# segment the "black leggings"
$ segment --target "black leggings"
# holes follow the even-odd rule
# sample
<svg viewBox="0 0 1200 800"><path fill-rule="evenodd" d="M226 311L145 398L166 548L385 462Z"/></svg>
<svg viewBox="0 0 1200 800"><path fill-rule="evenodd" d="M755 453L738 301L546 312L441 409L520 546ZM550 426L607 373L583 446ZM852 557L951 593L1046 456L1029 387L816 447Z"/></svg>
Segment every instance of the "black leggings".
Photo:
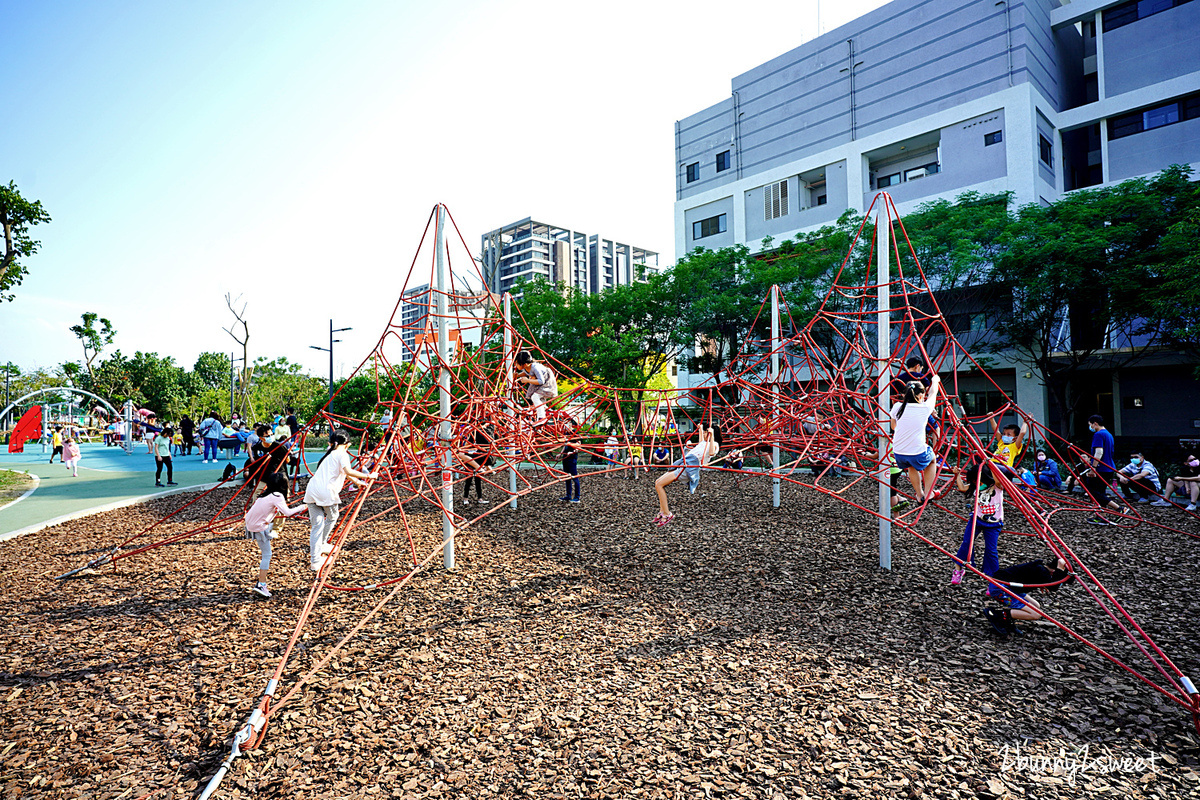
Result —
<svg viewBox="0 0 1200 800"><path fill-rule="evenodd" d="M164 465L165 465L167 473L167 478L168 482L173 482L173 465L171 457L165 457L160 460L156 461L156 483L160 482L161 475Z"/></svg>
<svg viewBox="0 0 1200 800"><path fill-rule="evenodd" d="M464 500L469 498L471 482L473 478L476 491L477 499L482 499L482 481L480 476L476 474L472 476L468 476L464 483Z"/></svg>

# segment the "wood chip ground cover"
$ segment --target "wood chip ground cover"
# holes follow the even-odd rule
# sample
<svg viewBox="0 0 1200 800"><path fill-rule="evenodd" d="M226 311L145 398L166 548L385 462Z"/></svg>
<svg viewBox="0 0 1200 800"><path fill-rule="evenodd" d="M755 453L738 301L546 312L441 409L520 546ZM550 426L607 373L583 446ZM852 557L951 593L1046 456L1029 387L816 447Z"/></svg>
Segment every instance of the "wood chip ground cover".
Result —
<svg viewBox="0 0 1200 800"><path fill-rule="evenodd" d="M846 504L784 484L782 509L770 508L768 484L707 474L696 497L672 487L677 521L654 528L651 480L584 479L582 504L559 503L554 488L493 513L461 535L453 574L436 565L417 576L293 702L274 716L262 748L237 761L218 796L277 798L394 797L717 797L1178 798L1200 792L1200 758L1190 720L1183 711L1053 629L1040 625L1004 643L976 615L983 604L977 579L949 586L949 561L897 530L892 573L877 569L877 527ZM86 518L0 545L0 797L193 798L227 752L228 736L249 714L277 661L308 589L307 525L289 520L276 544L269 602L248 593L258 550L235 529L208 534L123 561L118 570L60 583L52 580L177 507L177 497ZM1200 639L1195 632L1200 541L1152 529L1100 529L1057 515L1060 532L1185 672L1200 677ZM397 514L357 528L331 575L334 583L359 586L404 573L411 546ZM323 593L283 687L317 661L381 596L380 591ZM1090 756L1154 757L1154 770L1071 774L1012 768L1014 755L1051 756L1086 745ZM1137 655L1077 587L1050 597L1048 609L1124 659ZM429 508L405 507L417 551L423 555L440 542L440 521ZM961 534L961 522L934 512L920 529L951 550ZM1000 554L1005 564L1045 554L1031 538L1004 536ZM214 495L162 529L165 534L209 517L223 498ZM1146 509L1148 517L1181 521L1177 511ZM866 505L874 493L848 492Z"/></svg>

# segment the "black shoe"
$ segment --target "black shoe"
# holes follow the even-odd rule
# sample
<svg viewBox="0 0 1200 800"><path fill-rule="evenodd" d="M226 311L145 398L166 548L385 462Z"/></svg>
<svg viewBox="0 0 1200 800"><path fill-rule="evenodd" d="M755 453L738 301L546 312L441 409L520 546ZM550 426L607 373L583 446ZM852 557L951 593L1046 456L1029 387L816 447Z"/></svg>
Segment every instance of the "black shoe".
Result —
<svg viewBox="0 0 1200 800"><path fill-rule="evenodd" d="M168 481L166 485L171 486L178 485L176 482L172 481Z"/></svg>
<svg viewBox="0 0 1200 800"><path fill-rule="evenodd" d="M155 487L163 487L164 485L163 483L159 482L156 481Z"/></svg>
<svg viewBox="0 0 1200 800"><path fill-rule="evenodd" d="M994 632L1006 638L1013 629L1010 613L1006 614L1007 609L985 608L980 612L988 622Z"/></svg>
<svg viewBox="0 0 1200 800"><path fill-rule="evenodd" d="M563 497L558 499L563 502L567 502L571 501L571 497Z"/></svg>

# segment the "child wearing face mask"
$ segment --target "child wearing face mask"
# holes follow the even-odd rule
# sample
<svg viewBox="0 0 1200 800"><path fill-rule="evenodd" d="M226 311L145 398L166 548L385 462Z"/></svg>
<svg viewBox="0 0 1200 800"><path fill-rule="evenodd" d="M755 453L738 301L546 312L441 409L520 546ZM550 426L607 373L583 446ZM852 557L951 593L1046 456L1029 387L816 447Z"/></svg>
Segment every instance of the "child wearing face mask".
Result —
<svg viewBox="0 0 1200 800"><path fill-rule="evenodd" d="M1132 452L1129 464L1119 470L1117 476L1120 483L1120 487L1127 499L1132 500L1137 496L1139 503L1149 504L1151 495L1159 495L1161 488L1158 472L1154 465L1144 458L1140 452Z"/></svg>
<svg viewBox="0 0 1200 800"><path fill-rule="evenodd" d="M1011 468L1015 468L1024 449L1028 426L1024 424L1006 424L1003 429L999 431L996 419L992 417L990 421L993 433L992 443L995 448L993 458Z"/></svg>
<svg viewBox="0 0 1200 800"><path fill-rule="evenodd" d="M1040 447L1035 450L1035 460L1032 471L1039 487L1055 491L1062 491L1062 479L1058 467L1057 462L1049 458L1045 450Z"/></svg>
<svg viewBox="0 0 1200 800"><path fill-rule="evenodd" d="M1176 491L1187 495L1191 501L1184 510L1195 513L1200 495L1200 460L1193 454L1185 458L1179 474L1167 481L1162 498L1156 499L1151 505L1161 507L1174 506L1169 500Z"/></svg>

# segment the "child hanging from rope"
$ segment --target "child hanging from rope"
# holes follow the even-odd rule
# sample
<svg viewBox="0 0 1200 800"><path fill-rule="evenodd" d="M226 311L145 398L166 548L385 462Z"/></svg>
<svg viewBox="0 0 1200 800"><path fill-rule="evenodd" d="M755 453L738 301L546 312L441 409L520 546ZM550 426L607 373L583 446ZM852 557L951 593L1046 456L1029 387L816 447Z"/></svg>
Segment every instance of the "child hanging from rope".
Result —
<svg viewBox="0 0 1200 800"><path fill-rule="evenodd" d="M289 508L286 503L286 496L288 489L288 481L282 473L275 472L267 476L264 481L266 487L263 492L246 513L244 518L246 538L255 541L261 552L261 557L257 581L252 587L253 592L268 599L272 596L266 584L271 558L271 540L279 535L274 531L274 520L277 513L289 517L302 513L305 509L304 504Z"/></svg>
<svg viewBox="0 0 1200 800"><path fill-rule="evenodd" d="M981 534L984 538L985 549L981 571L990 577L999 569L998 542L1004 519L1004 491L996 484L994 470L1004 468L990 461L976 461L963 468L957 475L956 483L959 491L973 500L974 507L964 531L962 543L956 555L956 565L952 573L950 584L959 584L965 575L964 563L974 563L974 552L973 541Z"/></svg>
<svg viewBox="0 0 1200 800"><path fill-rule="evenodd" d="M1052 559L1036 560L999 569L992 577L1006 585L1016 598L1011 597L996 585L990 585L988 592L988 598L1000 602L1001 608L986 608L981 612L994 630L1004 636L1016 630L1015 620L1032 621L1042 618L1039 604L1027 595L1034 588L1043 593L1057 591L1061 586L1074 580L1074 576L1069 570L1069 565L1062 557Z"/></svg>
<svg viewBox="0 0 1200 800"><path fill-rule="evenodd" d="M685 471L688 475L690 492L694 494L699 484L701 468L709 463L719 452L722 437L719 425L700 422L697 427L698 443L671 466L678 467L663 474L655 481L655 490L659 500L660 512L651 521L660 526L666 525L674 519L674 515L670 512L665 491L666 486L678 480Z"/></svg>
<svg viewBox="0 0 1200 800"><path fill-rule="evenodd" d="M937 463L932 448L926 442L927 424L934 408L941 385L940 376L934 374L928 389L919 380L906 383L904 401L893 406L890 417L893 430L892 450L897 466L906 470L915 492L918 505L924 502L926 494L932 494L936 485Z"/></svg>

